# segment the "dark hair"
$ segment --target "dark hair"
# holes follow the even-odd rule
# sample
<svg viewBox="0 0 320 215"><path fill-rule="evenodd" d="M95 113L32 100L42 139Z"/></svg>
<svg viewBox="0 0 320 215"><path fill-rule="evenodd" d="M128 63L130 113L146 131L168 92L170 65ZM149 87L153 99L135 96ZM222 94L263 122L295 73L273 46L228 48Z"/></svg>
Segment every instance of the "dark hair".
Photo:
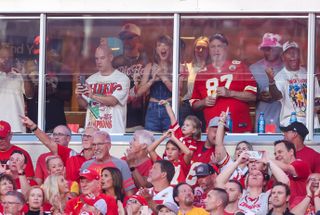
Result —
<svg viewBox="0 0 320 215"><path fill-rule="evenodd" d="M22 151L18 150L13 150L10 156L10 157L14 154L16 153L22 155L23 155L24 159L24 164L27 164L27 157L26 156Z"/></svg>
<svg viewBox="0 0 320 215"><path fill-rule="evenodd" d="M2 181L6 181L5 180L10 182L13 186L13 190L16 190L16 185L15 181L11 175L7 174L3 173L5 174L1 174L0 177L0 184Z"/></svg>
<svg viewBox="0 0 320 215"><path fill-rule="evenodd" d="M241 183L239 181L232 179L233 180L229 180L228 182L233 183L237 185L238 185L238 187L241 193L243 193L243 187Z"/></svg>
<svg viewBox="0 0 320 215"><path fill-rule="evenodd" d="M173 195L172 193L174 201L179 207L179 202L176 201L175 196L176 198L179 194L179 187L183 185L185 185L189 186L192 190L193 192L193 189L190 185L185 182L181 182L177 184L173 189Z"/></svg>
<svg viewBox="0 0 320 215"><path fill-rule="evenodd" d="M196 140L199 140L201 137L201 132L202 124L198 117L197 117L193 115L188 115L185 119L185 120L189 120L193 123L193 127L194 127L196 131L193 133L192 138Z"/></svg>
<svg viewBox="0 0 320 215"><path fill-rule="evenodd" d="M217 33L213 35L212 35L209 40L209 42L211 42L216 39L217 40L218 40L227 45L229 44L227 38L221 33Z"/></svg>
<svg viewBox="0 0 320 215"><path fill-rule="evenodd" d="M286 192L286 196L289 196L291 193L290 188L287 184L280 182L276 182L273 186L272 188L277 187L275 186L280 186L284 187Z"/></svg>
<svg viewBox="0 0 320 215"><path fill-rule="evenodd" d="M167 35L160 35L157 39L155 45L156 48L158 42L159 43L163 43L167 45L172 48L173 42L172 38ZM160 61L159 55L157 54L156 49L155 47L154 52L154 62L158 64ZM172 57L169 57L168 62L169 60L169 65L171 65L172 59Z"/></svg>
<svg viewBox="0 0 320 215"><path fill-rule="evenodd" d="M170 183L173 178L175 173L175 169L173 165L170 161L166 160L158 160L154 163L156 163L160 164L161 172L165 172L166 174L167 181Z"/></svg>
<svg viewBox="0 0 320 215"><path fill-rule="evenodd" d="M22 205L26 204L25 203L25 200L24 195L20 192L14 190L12 191L8 191L6 194L6 196L13 196L17 198Z"/></svg>
<svg viewBox="0 0 320 215"><path fill-rule="evenodd" d="M180 147L173 141L172 140L168 140L166 143L166 147L168 144L171 144L176 147L177 147L179 151L181 151Z"/></svg>
<svg viewBox="0 0 320 215"><path fill-rule="evenodd" d="M224 208L228 205L229 201L228 195L226 191L224 190L226 189L218 188L214 188L213 191L217 192L219 199L222 200L223 208Z"/></svg>
<svg viewBox="0 0 320 215"><path fill-rule="evenodd" d="M285 146L288 152L289 151L292 149L294 153L294 157L296 158L296 150L295 145L291 142L287 140L279 140L274 142L274 146L279 145L277 144L283 143Z"/></svg>
<svg viewBox="0 0 320 215"><path fill-rule="evenodd" d="M116 199L122 201L123 201L125 196L125 192L123 186L123 178L121 172L118 168L112 167L106 167L102 169L101 174L106 170L107 170L110 172L113 183L113 186L114 192L116 195ZM103 193L105 193L105 190L103 190Z"/></svg>

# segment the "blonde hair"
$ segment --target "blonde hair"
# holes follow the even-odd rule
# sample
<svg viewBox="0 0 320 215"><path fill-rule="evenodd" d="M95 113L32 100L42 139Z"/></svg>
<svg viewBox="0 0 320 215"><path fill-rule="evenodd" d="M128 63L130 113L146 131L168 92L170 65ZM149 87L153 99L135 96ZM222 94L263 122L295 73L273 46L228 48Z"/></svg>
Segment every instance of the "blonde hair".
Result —
<svg viewBox="0 0 320 215"><path fill-rule="evenodd" d="M49 169L49 165L50 161L54 160L55 159L60 159L62 162L63 164L63 162L60 156L56 155L52 155L47 157L46 157L45 161L46 163L46 167L48 171Z"/></svg>
<svg viewBox="0 0 320 215"><path fill-rule="evenodd" d="M51 205L53 205L55 196L59 196L61 195L59 191L59 185L58 181L60 177L64 177L60 175L49 175L44 182L44 183L42 187L44 191L45 197Z"/></svg>

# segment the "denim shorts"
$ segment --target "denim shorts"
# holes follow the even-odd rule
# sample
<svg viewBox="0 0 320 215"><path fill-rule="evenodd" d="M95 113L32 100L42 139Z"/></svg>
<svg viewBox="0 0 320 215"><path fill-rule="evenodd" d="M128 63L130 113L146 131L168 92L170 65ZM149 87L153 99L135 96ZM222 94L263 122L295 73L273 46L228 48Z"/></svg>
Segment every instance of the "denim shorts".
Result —
<svg viewBox="0 0 320 215"><path fill-rule="evenodd" d="M149 102L146 114L145 121L145 129L151 131L163 132L168 130L170 125L170 119L167 113L166 109L163 105L159 105L158 102Z"/></svg>

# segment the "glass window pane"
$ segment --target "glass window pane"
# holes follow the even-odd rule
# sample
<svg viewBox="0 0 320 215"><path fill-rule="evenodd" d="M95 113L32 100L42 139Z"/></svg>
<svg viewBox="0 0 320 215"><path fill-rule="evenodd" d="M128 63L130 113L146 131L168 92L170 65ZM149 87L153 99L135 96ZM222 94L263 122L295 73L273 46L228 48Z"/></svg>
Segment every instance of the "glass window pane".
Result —
<svg viewBox="0 0 320 215"><path fill-rule="evenodd" d="M151 102L153 102L153 107L159 108L158 100L171 98L172 68L172 18L147 18L143 19L131 18L126 19L113 17L112 19L82 19L78 20L68 19L48 19L48 43L47 50L48 56L46 73L47 77L54 73L53 80L57 80L56 89L52 96L58 100L52 108L57 112L63 106L67 124L74 126L74 132L80 127L91 125L107 130L112 133L132 132L139 128L143 128L147 122L151 122L148 117L148 113L159 126L163 126L165 112L160 114L160 118L156 118L156 112L148 112ZM162 38L165 43L170 42L169 47L164 47L156 44L157 38L162 35L168 35ZM47 120L46 124L53 124L52 121L61 119L57 117L50 119L46 115ZM85 87L76 88L81 78L85 81ZM118 72L109 73L110 63ZM105 45L112 50L112 58L105 49ZM75 89L83 90L82 95L76 96ZM144 75L144 69L148 65L148 75ZM62 113L61 120L57 123L64 124ZM86 89L91 89L92 95L87 93ZM49 96L47 92L47 100L54 101ZM156 47L158 47L158 57L156 57ZM167 59L162 66L162 58ZM57 98L58 91L61 97ZM54 57L51 61L49 57Z"/></svg>
<svg viewBox="0 0 320 215"><path fill-rule="evenodd" d="M270 98L270 85L265 70L272 67L274 76L283 68L284 64L282 60L282 44L288 41L294 41L300 46L300 65L305 68L307 63L307 39L308 27L306 18L250 18L240 18L236 19L204 17L198 18L182 16L181 27L181 38L186 45L183 55L181 70L186 70L190 80L186 82L189 89L194 85L193 95L180 91L185 101L181 103L189 109L189 114L193 112L187 102L191 97L194 106L202 106L197 102L207 97L209 92L211 95L210 106L203 109L206 125L212 117L219 116L222 111L229 109L233 123L233 132L257 132L260 112L264 112L265 126L266 132L279 132L279 115L281 124L288 125L291 112L296 111L301 120L305 120L305 100L298 104L293 104L297 98L299 91L294 91L289 95L289 88L284 93L288 96L284 102L292 104L281 109L280 102L274 101L277 97ZM253 101L254 89L255 85L252 81L252 76L257 83L258 101ZM196 72L204 69L208 71L198 75L198 81L193 81Z"/></svg>
<svg viewBox="0 0 320 215"><path fill-rule="evenodd" d="M0 42L1 40L0 49L0 98L1 102L0 109L0 119L10 122L12 132L27 132L21 122L20 116L31 115L27 108L31 100L37 97L37 91L34 86L38 85L37 73L38 69L35 63L39 59L34 53L36 48L36 44L34 44L34 39L39 33L39 20L32 20L27 17L23 19L0 19ZM35 114L38 114L35 109Z"/></svg>

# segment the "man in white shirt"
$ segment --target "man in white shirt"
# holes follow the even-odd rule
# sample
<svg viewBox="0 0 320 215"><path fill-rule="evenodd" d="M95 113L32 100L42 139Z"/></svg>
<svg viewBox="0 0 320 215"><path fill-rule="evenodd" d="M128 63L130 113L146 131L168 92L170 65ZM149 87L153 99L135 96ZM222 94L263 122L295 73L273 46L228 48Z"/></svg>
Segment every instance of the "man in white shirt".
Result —
<svg viewBox="0 0 320 215"><path fill-rule="evenodd" d="M129 78L124 74L112 67L112 61L113 57L112 52L107 45L101 45L96 49L95 58L96 64L98 71L87 79L85 84L78 83L75 91L80 107L87 108L86 121L85 126L91 126L96 127L109 133L124 133L126 126L126 120L127 102L130 84Z"/></svg>

